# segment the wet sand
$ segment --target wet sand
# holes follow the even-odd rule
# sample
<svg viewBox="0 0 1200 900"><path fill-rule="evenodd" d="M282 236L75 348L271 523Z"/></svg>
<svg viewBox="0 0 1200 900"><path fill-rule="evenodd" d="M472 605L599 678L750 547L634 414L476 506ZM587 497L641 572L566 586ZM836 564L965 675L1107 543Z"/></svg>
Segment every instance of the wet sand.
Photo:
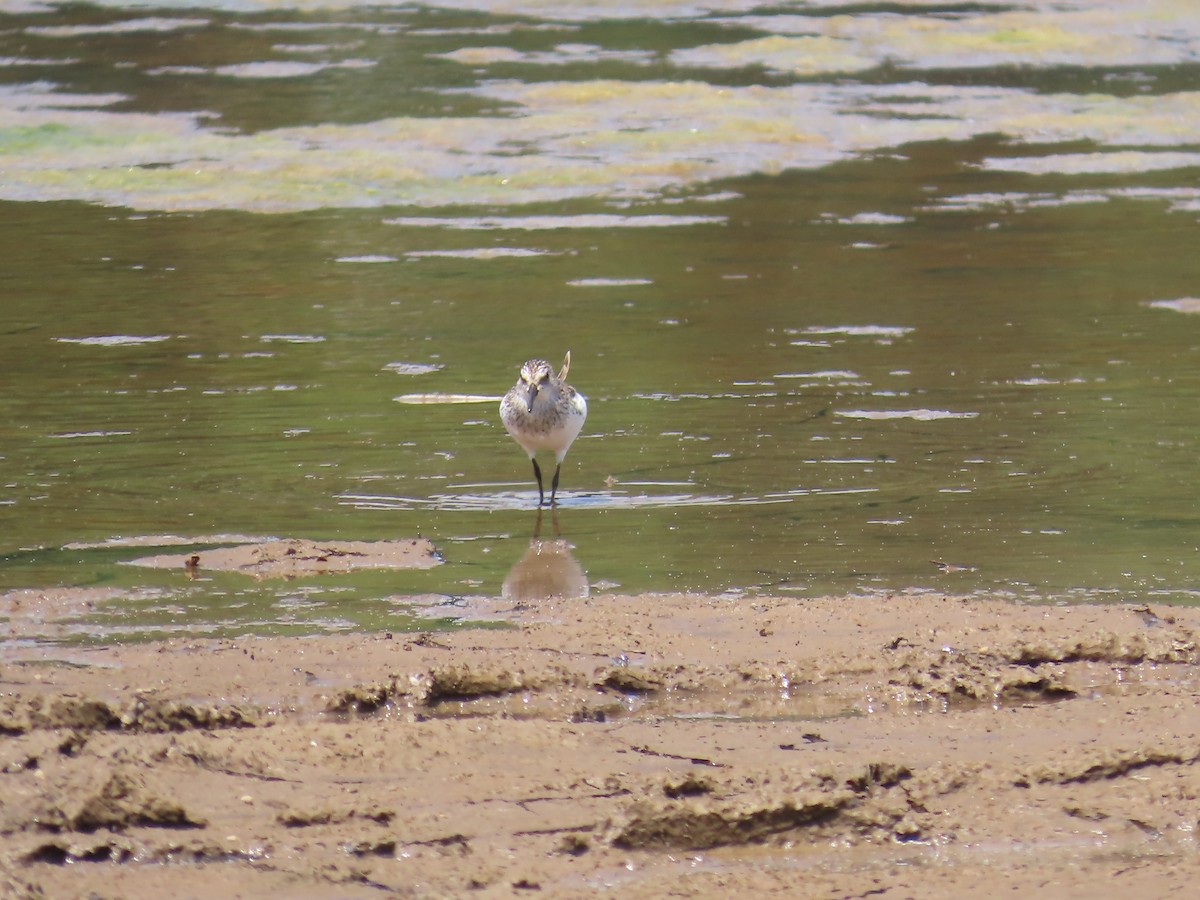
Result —
<svg viewBox="0 0 1200 900"><path fill-rule="evenodd" d="M1195 832L1200 814L1200 713L1196 687L1200 609L1163 607L1045 607L927 595L809 600L643 595L495 605L476 612L508 620L509 626L430 633L176 641L80 651L8 647L3 671L0 896L307 897L586 895L965 897L1009 892L1057 897L1183 896L1200 878Z"/></svg>

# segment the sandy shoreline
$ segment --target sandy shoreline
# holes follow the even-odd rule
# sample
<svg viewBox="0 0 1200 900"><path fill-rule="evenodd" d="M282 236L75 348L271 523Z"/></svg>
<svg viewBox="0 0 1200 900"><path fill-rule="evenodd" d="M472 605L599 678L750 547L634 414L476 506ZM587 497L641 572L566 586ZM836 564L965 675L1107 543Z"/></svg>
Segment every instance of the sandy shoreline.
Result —
<svg viewBox="0 0 1200 900"><path fill-rule="evenodd" d="M1056 897L1181 896L1200 876L1195 833L1200 817L1199 610L1164 606L1044 607L924 595L810 600L648 595L540 602L508 613L514 627L433 633L168 642L76 652L70 665L35 647L8 654L1 703L0 896L278 896L301 897L516 895L727 896L739 891L795 896L993 896L1002 885Z"/></svg>

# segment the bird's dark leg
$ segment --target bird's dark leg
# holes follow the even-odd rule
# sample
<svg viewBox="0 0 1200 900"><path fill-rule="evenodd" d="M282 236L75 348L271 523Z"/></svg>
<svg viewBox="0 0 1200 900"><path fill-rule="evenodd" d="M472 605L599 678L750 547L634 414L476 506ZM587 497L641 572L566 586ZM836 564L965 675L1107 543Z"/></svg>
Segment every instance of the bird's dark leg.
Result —
<svg viewBox="0 0 1200 900"><path fill-rule="evenodd" d="M542 476L539 466L536 459L531 457L534 472L538 487L539 495L539 507L543 505L543 497L544 499ZM556 474L555 483L557 483L557 472Z"/></svg>
<svg viewBox="0 0 1200 900"><path fill-rule="evenodd" d="M552 487L550 504L553 508L555 504L555 497L559 481L561 464L555 466L556 467L552 482Z"/></svg>

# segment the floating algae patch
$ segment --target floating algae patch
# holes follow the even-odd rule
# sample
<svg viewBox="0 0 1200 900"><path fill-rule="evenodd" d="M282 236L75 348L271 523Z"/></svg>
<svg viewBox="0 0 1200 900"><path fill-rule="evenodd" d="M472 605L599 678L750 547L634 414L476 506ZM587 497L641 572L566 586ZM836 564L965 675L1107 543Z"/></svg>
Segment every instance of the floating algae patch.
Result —
<svg viewBox="0 0 1200 900"><path fill-rule="evenodd" d="M585 0L438 0L437 4L427 4L437 9L463 11L473 14L485 13L496 16L548 19L557 23L576 23L609 20L690 20L718 13L736 13L762 6L761 0L628 0L599 4ZM290 0L285 4L270 0L168 0L162 3L154 3L155 7L220 9L245 12L262 11L275 12L284 4L288 9L305 10L333 10L362 8L361 0ZM127 0L100 0L96 5L127 6ZM841 6L845 0L820 0L807 5L822 5Z"/></svg>
<svg viewBox="0 0 1200 900"><path fill-rule="evenodd" d="M770 32L770 36L728 43L709 44L673 51L671 61L678 65L712 68L759 66L775 72L802 75L856 71L878 67L979 69L1000 66L1098 66L1166 65L1195 61L1200 27L1193 8L1176 0L1156 0L1137 4L1114 4L1104 10L1083 8L991 10L984 8L950 17L941 12L863 13L847 16L746 15L719 20L730 26Z"/></svg>
<svg viewBox="0 0 1200 900"><path fill-rule="evenodd" d="M439 206L467 203L511 205L579 198L655 199L719 179L808 168L915 141L962 140L997 131L1018 140L1055 140L1166 146L1189 143L1200 106L1200 94L1129 98L1039 94L1015 89L934 87L923 85L811 85L728 87L696 82L497 82L482 84L474 93L511 106L511 115L486 117L392 118L358 124L293 127L246 134L216 133L197 116L131 113L89 108L59 108L53 96L37 90L1 92L0 198L14 200L84 200L106 205L161 210L237 209L276 212L336 207ZM1149 152L1141 157L1150 168L1162 161ZM96 103L115 103L121 98L104 94Z"/></svg>
<svg viewBox="0 0 1200 900"><path fill-rule="evenodd" d="M634 64L648 64L654 61L654 55L651 51L635 50L611 50L588 44L561 44L548 51L526 52L503 46L475 47L460 48L450 52L434 54L430 56L473 66L499 64L560 65L583 63L610 62L624 62Z"/></svg>
<svg viewBox="0 0 1200 900"><path fill-rule="evenodd" d="M671 62L677 65L707 68L724 68L758 66L774 71L800 75L854 72L873 68L880 64L880 59L857 51L855 42L836 37L824 36L805 36L795 37L774 35L767 37L734 43L708 45L675 51L671 55Z"/></svg>
<svg viewBox="0 0 1200 900"><path fill-rule="evenodd" d="M74 200L142 210L291 212L329 208L511 206L579 199L619 201L673 199L717 180L819 167L911 143L1002 135L1017 143L1095 142L1094 152L1045 163L1047 172L1127 173L1188 164L1200 103L1195 92L1128 97L1043 93L1015 88L920 84L713 84L669 74L656 81L580 78L595 63L654 64L654 72L758 68L805 78L868 70L1061 66L1119 67L1192 63L1200 57L1200 21L1184 3L1163 0L1111 10L1076 8L995 10L979 6L951 16L912 2L902 12L755 16L748 1L596 4L471 1L473 12L528 16L531 28L577 30L572 21L615 19L656 20L668 46L607 47L578 41L533 50L524 44L463 47L452 41L413 51L430 66L460 74L422 89L452 104L492 110L484 115L396 115L358 121L238 132L216 112L135 112L152 96L58 91L52 82L0 87L0 199L23 201ZM365 92L388 61L355 43L356 58L288 60L249 47L243 57L200 66L164 51L139 70L143 75L179 77L199 91L227 91L231 82L254 79L270 92L272 82L359 79ZM189 34L207 20L160 15L104 24L41 24L25 30L41 41L95 44L121 36ZM522 64L575 67L559 81L483 80L463 87L458 63L475 67ZM277 22L271 28L383 30L397 25ZM221 0L202 9L275 10L270 0ZM310 0L290 9L350 9L349 2ZM673 28L673 20L706 16L704 32ZM182 0L161 9L200 9L202 4ZM1154 147L1190 151L1173 155L1145 152ZM727 26L732 40L711 42ZM505 25L488 38L512 33ZM707 43L691 45L698 32Z"/></svg>
<svg viewBox="0 0 1200 900"><path fill-rule="evenodd" d="M1058 66L1103 64L1116 66L1179 63L1194 58L1195 46L1185 39L1200 37L1200 28L1193 13L1174 0L1155 0L1138 4L1114 4L1104 9L1023 9L950 19L927 17L888 17L879 32L891 55L902 66L976 67L1006 65ZM871 23L876 17L863 17L855 21Z"/></svg>
<svg viewBox="0 0 1200 900"><path fill-rule="evenodd" d="M241 134L212 132L198 117L54 108L52 96L34 90L0 96L0 198L19 200L81 199L100 204L159 210L243 209L262 212L391 205L526 204L577 198L656 198L717 179L797 168L813 168L881 147L919 140L967 138L981 131L996 131L986 107L945 108L959 93L914 86L899 102L899 114L907 117L914 93L923 104L919 119L888 120L889 91L858 86L802 85L738 88L687 82L489 82L472 92L509 105L513 114L483 118L394 118L351 125L317 125ZM996 107L996 91L985 91L979 97ZM118 103L120 96L106 95L95 102ZM853 109L868 101L870 110Z"/></svg>

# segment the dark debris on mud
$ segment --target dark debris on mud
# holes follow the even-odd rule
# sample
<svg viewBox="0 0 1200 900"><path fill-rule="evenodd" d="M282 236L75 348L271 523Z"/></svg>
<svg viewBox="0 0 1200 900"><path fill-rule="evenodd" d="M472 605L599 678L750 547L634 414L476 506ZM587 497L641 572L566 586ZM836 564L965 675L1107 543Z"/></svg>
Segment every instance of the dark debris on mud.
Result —
<svg viewBox="0 0 1200 900"><path fill-rule="evenodd" d="M38 730L69 729L83 732L113 730L134 733L155 733L254 727L260 722L260 711L241 705L200 704L179 700L141 695L121 704L77 694L66 693L54 695L0 697L0 734L19 735Z"/></svg>
<svg viewBox="0 0 1200 900"><path fill-rule="evenodd" d="M615 846L627 849L703 850L723 846L762 843L805 831L816 840L830 828L848 829L865 837L886 834L912 840L921 830L913 819L917 809L900 786L913 775L907 767L884 762L845 772L817 771L799 774L783 770L749 780L742 776L726 781L706 778L702 781L664 782L657 796L633 802L624 817L610 824L606 837Z"/></svg>

